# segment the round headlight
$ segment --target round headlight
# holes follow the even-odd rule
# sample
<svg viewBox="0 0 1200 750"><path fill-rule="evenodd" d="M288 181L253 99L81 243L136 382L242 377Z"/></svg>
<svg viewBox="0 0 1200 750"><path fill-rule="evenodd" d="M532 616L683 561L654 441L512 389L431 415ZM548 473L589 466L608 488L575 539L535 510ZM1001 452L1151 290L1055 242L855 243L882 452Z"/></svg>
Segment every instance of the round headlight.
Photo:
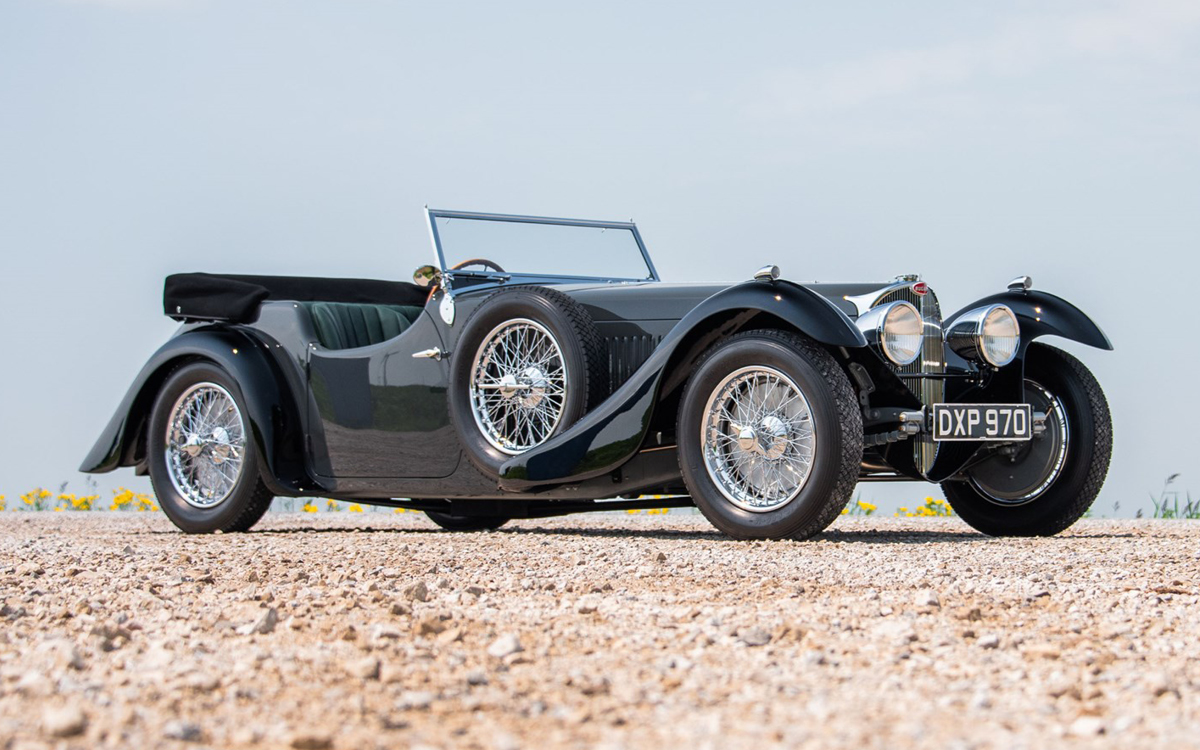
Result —
<svg viewBox="0 0 1200 750"><path fill-rule="evenodd" d="M920 355L922 342L923 324L920 315L914 306L906 302L897 302L886 306L879 321L879 335L881 348L886 356L896 365L906 365L912 363Z"/></svg>
<svg viewBox="0 0 1200 750"><path fill-rule="evenodd" d="M961 315L948 325L945 332L946 343L955 352L967 359L977 361L981 360L995 367L1002 367L1014 360L1020 341L1019 322L1011 309L1004 305L991 305L971 310Z"/></svg>
<svg viewBox="0 0 1200 750"><path fill-rule="evenodd" d="M1001 367L1011 362L1015 356L1019 343L1019 326L1016 316L1007 306L998 305L991 308L983 318L980 330L980 351L985 360L994 366Z"/></svg>

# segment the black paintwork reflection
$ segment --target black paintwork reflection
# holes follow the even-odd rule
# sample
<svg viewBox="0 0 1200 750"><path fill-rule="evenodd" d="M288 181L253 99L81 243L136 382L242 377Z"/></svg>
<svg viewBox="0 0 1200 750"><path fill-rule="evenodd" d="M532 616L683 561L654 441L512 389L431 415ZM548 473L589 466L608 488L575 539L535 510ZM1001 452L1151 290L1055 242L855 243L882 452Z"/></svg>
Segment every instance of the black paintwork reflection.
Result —
<svg viewBox="0 0 1200 750"><path fill-rule="evenodd" d="M453 473L460 459L448 415L445 383L447 376L446 362L428 358L413 359L412 353L443 346L437 327L427 310L400 336L369 347L336 351L313 348L309 364L309 384L315 423L319 420L324 441L312 440L312 462L319 475L338 478L447 477Z"/></svg>

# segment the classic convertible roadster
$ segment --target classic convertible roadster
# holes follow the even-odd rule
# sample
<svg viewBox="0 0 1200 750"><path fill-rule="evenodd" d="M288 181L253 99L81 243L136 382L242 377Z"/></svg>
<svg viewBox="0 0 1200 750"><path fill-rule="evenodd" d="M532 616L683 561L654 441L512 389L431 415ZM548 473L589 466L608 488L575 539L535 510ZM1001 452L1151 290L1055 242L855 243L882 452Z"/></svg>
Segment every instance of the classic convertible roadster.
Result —
<svg viewBox="0 0 1200 750"><path fill-rule="evenodd" d="M1112 437L1109 410L1098 382L1078 359L1038 340L1051 334L1106 350L1113 346L1082 311L1020 277L999 292L944 317L932 288L913 275L885 283L800 284L784 280L774 265L735 285L662 283L634 224L426 210L436 264L418 267L412 283L349 279L183 274L165 280L164 312L184 325L146 364L81 469L102 473L127 465L149 474L162 509L184 532L246 531L260 519L274 496L319 496L421 510L444 529L491 530L511 519L610 509L697 506L718 529L735 538L808 538L836 519L860 481L921 481L939 483L955 511L974 528L991 535L1051 535L1068 527L1089 508L1107 475Z"/></svg>

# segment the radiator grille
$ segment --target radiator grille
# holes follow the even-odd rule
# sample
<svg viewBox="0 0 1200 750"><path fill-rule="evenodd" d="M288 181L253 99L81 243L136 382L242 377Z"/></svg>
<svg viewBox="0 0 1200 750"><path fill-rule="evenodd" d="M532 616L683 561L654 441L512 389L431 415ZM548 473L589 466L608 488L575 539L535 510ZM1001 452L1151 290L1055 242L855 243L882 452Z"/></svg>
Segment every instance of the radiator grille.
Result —
<svg viewBox="0 0 1200 750"><path fill-rule="evenodd" d="M939 378L904 377L921 374L943 374L946 368L940 307L935 295L931 289L924 295L915 294L910 284L887 291L877 300L876 304L904 301L914 305L920 312L923 322L923 343L921 356L908 366L893 366L900 378L927 406L944 401L945 381ZM939 447L928 432L923 432L914 444L916 466L924 474L931 469Z"/></svg>
<svg viewBox="0 0 1200 750"><path fill-rule="evenodd" d="M632 375L650 356L661 340L661 336L637 335L633 336L615 336L606 338L609 360L609 369L610 393L614 391L627 381Z"/></svg>

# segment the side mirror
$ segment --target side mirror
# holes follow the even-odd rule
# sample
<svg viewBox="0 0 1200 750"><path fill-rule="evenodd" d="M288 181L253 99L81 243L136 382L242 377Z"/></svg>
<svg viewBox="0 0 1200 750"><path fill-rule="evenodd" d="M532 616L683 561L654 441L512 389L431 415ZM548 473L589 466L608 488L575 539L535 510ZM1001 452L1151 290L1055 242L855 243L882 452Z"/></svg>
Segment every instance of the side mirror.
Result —
<svg viewBox="0 0 1200 750"><path fill-rule="evenodd" d="M440 284L441 278L441 272L435 267L431 265L424 265L415 270L413 276L413 282L420 287L426 288L432 285Z"/></svg>

